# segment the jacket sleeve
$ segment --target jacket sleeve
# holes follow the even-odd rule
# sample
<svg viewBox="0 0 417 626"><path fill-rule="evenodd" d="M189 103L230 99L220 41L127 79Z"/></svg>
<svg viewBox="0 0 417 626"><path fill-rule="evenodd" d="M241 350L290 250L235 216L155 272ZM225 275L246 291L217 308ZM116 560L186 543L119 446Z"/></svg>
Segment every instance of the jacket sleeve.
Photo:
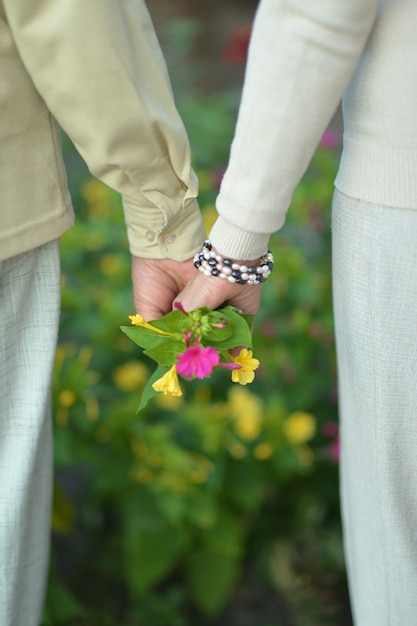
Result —
<svg viewBox="0 0 417 626"><path fill-rule="evenodd" d="M223 253L239 259L252 259L261 256L265 251L270 234L282 226L295 188L305 171L319 142L337 107L366 43L376 16L378 0L261 0L253 28L242 100L229 162L217 200L219 216L210 235L213 244Z"/></svg>
<svg viewBox="0 0 417 626"><path fill-rule="evenodd" d="M168 257L181 260L191 257L200 246L205 234L196 198L198 184L191 166L190 148L186 132L176 109L164 61L144 0L4 0L6 15L21 57L36 87L52 114L71 139L86 162L92 174L122 194L131 252L136 255L151 258Z"/></svg>

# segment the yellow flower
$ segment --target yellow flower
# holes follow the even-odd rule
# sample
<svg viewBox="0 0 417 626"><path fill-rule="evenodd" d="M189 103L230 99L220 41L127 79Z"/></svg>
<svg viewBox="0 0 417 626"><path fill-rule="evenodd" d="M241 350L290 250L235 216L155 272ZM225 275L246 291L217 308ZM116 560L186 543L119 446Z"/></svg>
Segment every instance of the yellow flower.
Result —
<svg viewBox="0 0 417 626"><path fill-rule="evenodd" d="M301 464L307 466L311 466L314 462L314 451L306 444L302 444L304 445L297 446L296 451L297 456Z"/></svg>
<svg viewBox="0 0 417 626"><path fill-rule="evenodd" d="M305 443L314 437L316 430L316 421L314 416L308 413L301 411L296 411L290 415L284 423L284 432L288 441L294 445L300 445Z"/></svg>
<svg viewBox="0 0 417 626"><path fill-rule="evenodd" d="M117 386L124 391L132 391L138 388L139 386L144 385L148 377L148 368L140 362L135 360L132 360L113 369L113 378Z"/></svg>
<svg viewBox="0 0 417 626"><path fill-rule="evenodd" d="M96 397L92 394L88 394L85 398L86 412L87 417L90 421L95 422L98 418L100 413L100 409L98 401Z"/></svg>
<svg viewBox="0 0 417 626"><path fill-rule="evenodd" d="M254 454L255 458L262 461L267 459L271 457L274 451L274 449L271 444L267 443L261 443L256 446L254 450Z"/></svg>
<svg viewBox="0 0 417 626"><path fill-rule="evenodd" d="M247 454L247 450L245 446L237 440L232 440L227 446L228 450L231 456L236 459L240 459L244 458Z"/></svg>
<svg viewBox="0 0 417 626"><path fill-rule="evenodd" d="M110 277L119 275L123 267L122 261L117 255L113 254L107 254L102 257L100 261L100 269L103 274Z"/></svg>
<svg viewBox="0 0 417 626"><path fill-rule="evenodd" d="M232 388L228 394L228 404L231 415L234 421L234 429L240 438L246 441L251 441L257 438L262 428L263 420L263 410L262 403L258 397L246 390L239 388Z"/></svg>
<svg viewBox="0 0 417 626"><path fill-rule="evenodd" d="M92 204L98 202L106 200L108 193L107 187L102 183L95 178L91 178L84 184L81 190L81 194L87 202Z"/></svg>
<svg viewBox="0 0 417 626"><path fill-rule="evenodd" d="M163 409L174 410L172 411L179 410L183 404L184 400L180 397L176 397L172 395L160 395L155 398L156 404Z"/></svg>
<svg viewBox="0 0 417 626"><path fill-rule="evenodd" d="M108 215L110 206L109 197L109 191L107 187L96 179L93 178L87 181L81 190L82 195L86 201L89 215L101 217Z"/></svg>
<svg viewBox="0 0 417 626"><path fill-rule="evenodd" d="M156 392L161 392L165 395L180 396L182 395L182 391L180 387L176 370L176 365L174 364L162 377L153 383L152 387Z"/></svg>
<svg viewBox="0 0 417 626"><path fill-rule="evenodd" d="M154 475L149 469L145 468L132 468L131 472L130 472L133 479L137 482L143 484L148 484L154 479Z"/></svg>
<svg viewBox="0 0 417 626"><path fill-rule="evenodd" d="M202 216L204 228L206 233L210 233L212 227L217 218L217 212L214 205L209 205L202 208Z"/></svg>
<svg viewBox="0 0 417 626"><path fill-rule="evenodd" d="M232 357L233 361L241 366L240 369L232 370L232 381L244 385L253 382L255 376L254 371L258 368L260 364L259 360L253 357L253 351L243 348L237 357Z"/></svg>
<svg viewBox="0 0 417 626"><path fill-rule="evenodd" d="M58 398L59 404L65 407L71 407L76 401L76 395L73 391L68 389L63 389L65 390L60 391Z"/></svg>
<svg viewBox="0 0 417 626"><path fill-rule="evenodd" d="M162 330L151 325L150 323L146 322L142 316L138 314L134 315L130 315L129 318L131 322L132 325L143 327L153 331L160 334L168 336L174 336L173 334Z"/></svg>

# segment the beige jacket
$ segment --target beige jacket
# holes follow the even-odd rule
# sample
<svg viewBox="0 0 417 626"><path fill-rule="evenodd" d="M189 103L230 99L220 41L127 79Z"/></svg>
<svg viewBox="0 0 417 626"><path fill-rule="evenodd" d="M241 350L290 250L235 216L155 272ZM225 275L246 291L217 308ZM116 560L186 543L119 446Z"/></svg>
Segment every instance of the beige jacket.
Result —
<svg viewBox="0 0 417 626"><path fill-rule="evenodd" d="M73 224L73 212L67 187L56 120L72 140L94 175L122 194L131 252L151 259L167 257L183 260L192 256L205 237L197 201L197 181L190 164L190 150L186 133L175 107L163 58L144 1L137 0L0 0L0 260L33 248L60 236Z"/></svg>

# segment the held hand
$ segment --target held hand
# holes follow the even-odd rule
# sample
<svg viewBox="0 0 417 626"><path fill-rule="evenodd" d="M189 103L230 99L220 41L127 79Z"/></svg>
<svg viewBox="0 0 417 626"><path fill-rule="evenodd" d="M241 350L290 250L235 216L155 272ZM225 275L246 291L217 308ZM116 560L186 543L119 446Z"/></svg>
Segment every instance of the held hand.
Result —
<svg viewBox="0 0 417 626"><path fill-rule="evenodd" d="M220 306L226 301L237 308L241 309L244 314L256 314L259 309L260 305L262 285L240 285L235 283L231 283L224 279L210 276L206 276L202 273L197 271L194 268L194 274L192 278L178 296L175 300L180 301L185 310L190 311L199 307L206 306L211 309L215 309Z"/></svg>
<svg viewBox="0 0 417 626"><path fill-rule="evenodd" d="M183 262L175 261L171 259L146 259L132 256L132 275L134 303L137 313L143 316L146 321L156 319L172 310L172 306L179 293L196 272L192 259Z"/></svg>

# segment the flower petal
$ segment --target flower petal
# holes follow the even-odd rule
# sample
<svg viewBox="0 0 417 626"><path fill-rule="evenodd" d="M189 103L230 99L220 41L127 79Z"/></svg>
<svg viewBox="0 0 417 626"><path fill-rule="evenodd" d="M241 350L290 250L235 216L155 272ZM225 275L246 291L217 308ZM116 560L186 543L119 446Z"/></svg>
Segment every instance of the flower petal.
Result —
<svg viewBox="0 0 417 626"><path fill-rule="evenodd" d="M253 351L243 348L237 357L230 356L232 357L234 363L240 365L240 369L232 370L232 381L244 385L253 382L255 376L254 371L259 367L260 363L258 359L253 358Z"/></svg>
<svg viewBox="0 0 417 626"><path fill-rule="evenodd" d="M161 392L165 395L180 396L182 395L182 391L177 376L176 365L174 364L162 377L153 383L152 387L156 392Z"/></svg>
<svg viewBox="0 0 417 626"><path fill-rule="evenodd" d="M193 376L197 378L204 378L210 375L214 367L218 366L220 362L220 354L212 347L202 347L197 344L188 348L181 354L177 356L177 370L180 375L186 378Z"/></svg>
<svg viewBox="0 0 417 626"><path fill-rule="evenodd" d="M137 326L142 327L157 333L168 336L174 336L173 334L162 330L156 327L145 321L145 320L141 315L137 314L135 315L130 315L129 318L131 322L131 324Z"/></svg>

